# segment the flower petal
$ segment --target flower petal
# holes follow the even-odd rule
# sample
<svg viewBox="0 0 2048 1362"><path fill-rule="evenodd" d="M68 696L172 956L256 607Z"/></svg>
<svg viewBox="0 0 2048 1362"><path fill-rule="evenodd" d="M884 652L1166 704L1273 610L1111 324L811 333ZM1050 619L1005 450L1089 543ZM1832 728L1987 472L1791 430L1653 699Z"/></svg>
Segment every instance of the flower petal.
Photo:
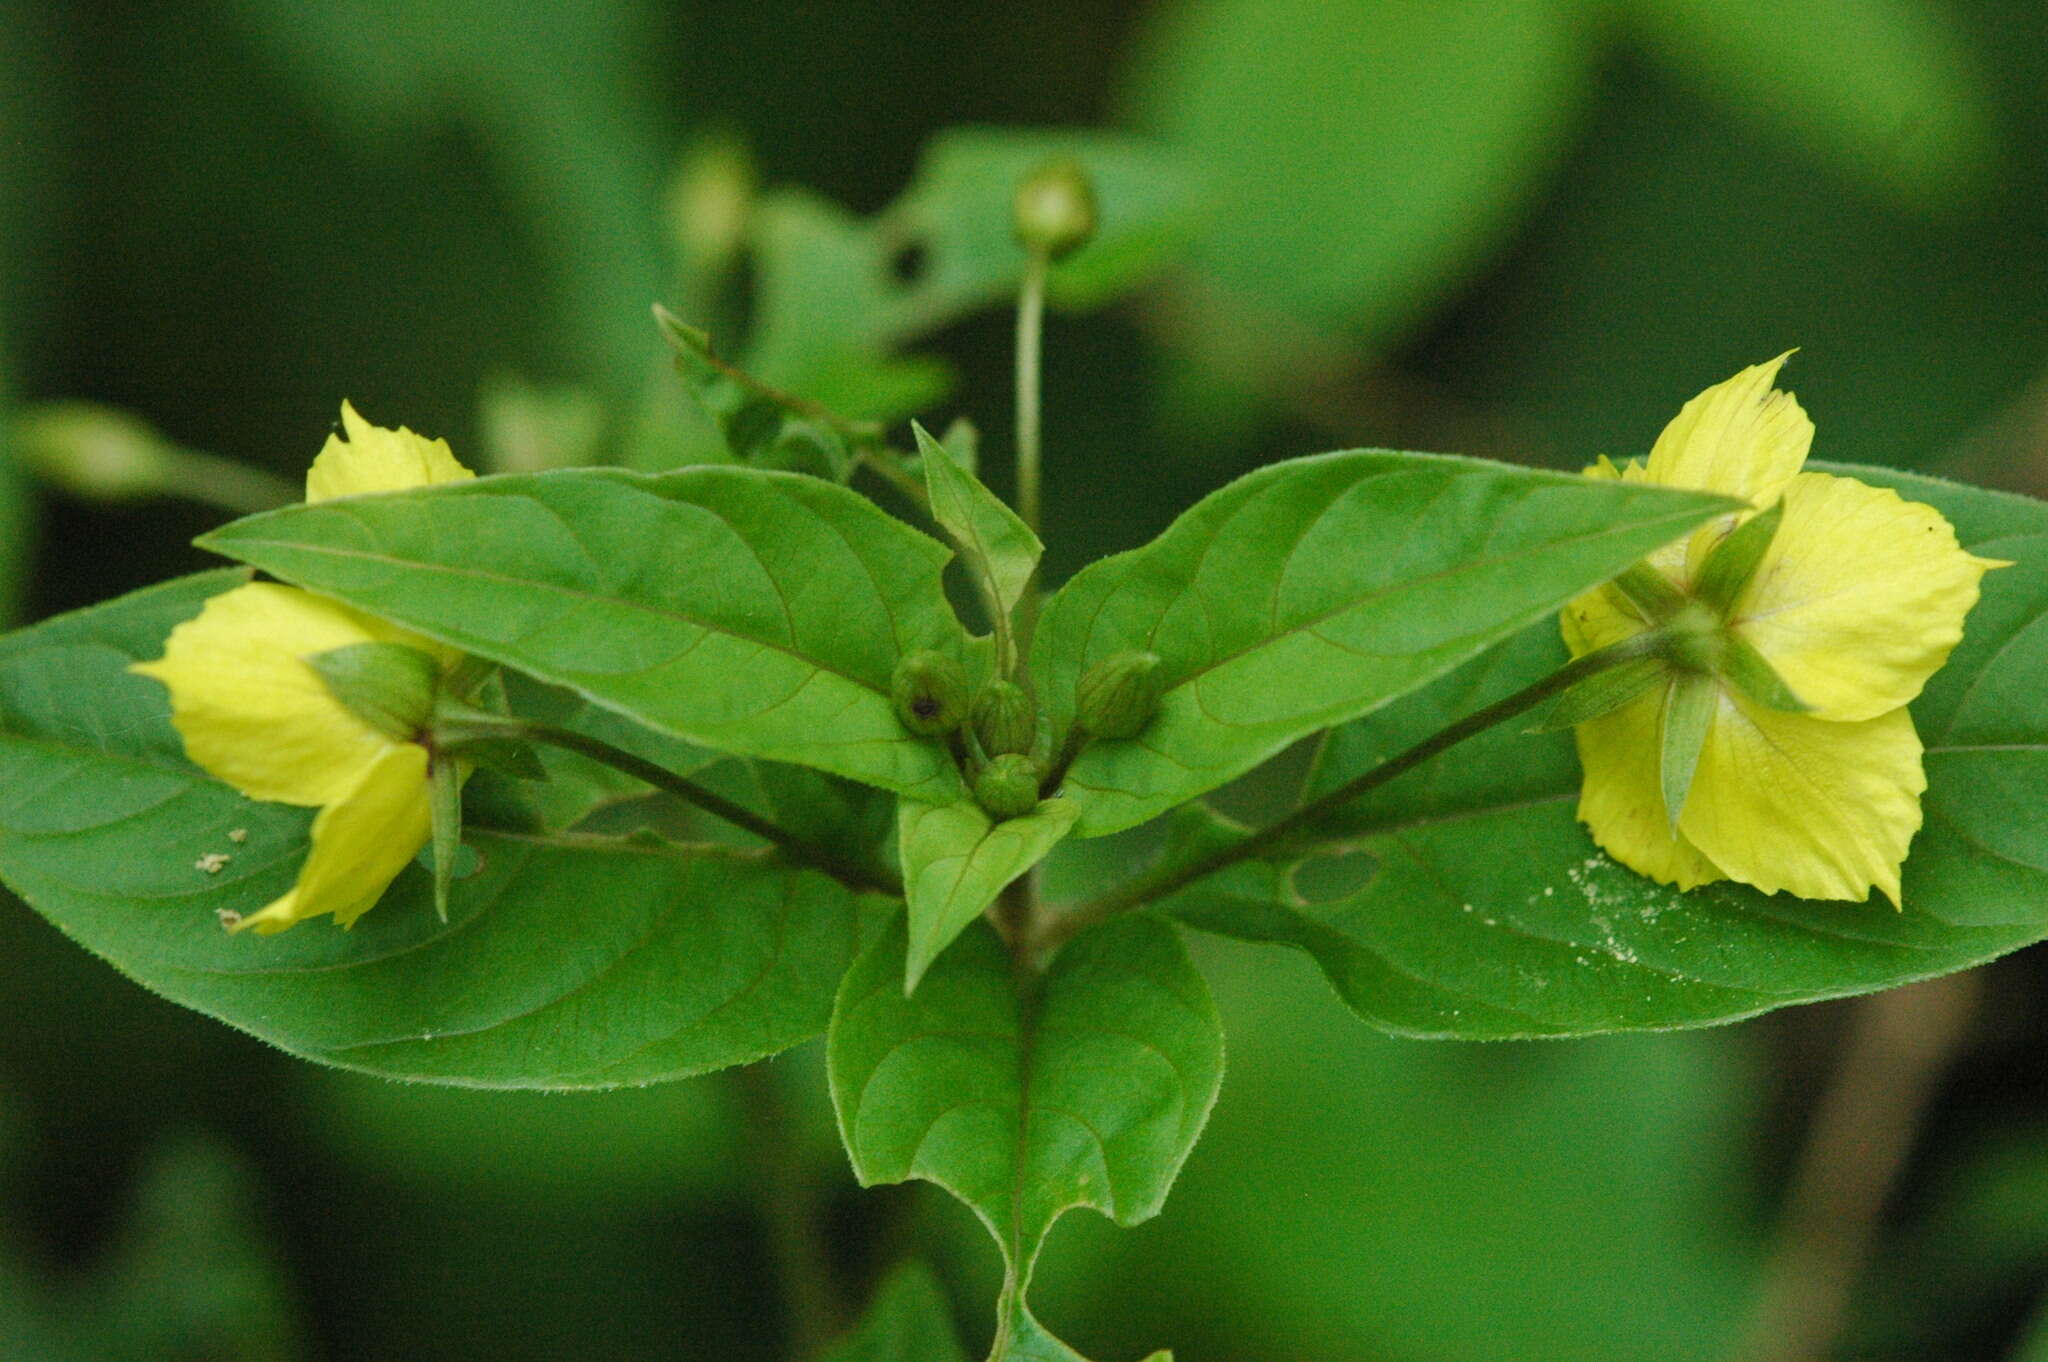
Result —
<svg viewBox="0 0 2048 1362"><path fill-rule="evenodd" d="M308 471L306 500L310 503L337 497L400 490L475 478L475 474L455 459L446 441L427 439L403 427L392 430L372 425L344 401L342 415L347 440L332 434Z"/></svg>
<svg viewBox="0 0 2048 1362"><path fill-rule="evenodd" d="M1959 641L1985 571L1997 564L1964 552L1947 520L1936 509L1850 478L1807 472L1786 489L1784 522L1734 611L1733 622L1817 718L1840 720L1868 720L1910 702Z"/></svg>
<svg viewBox="0 0 2048 1362"><path fill-rule="evenodd" d="M333 803L358 783L365 768L394 744L343 706L302 658L355 643L409 641L405 632L295 588L258 582L210 598L198 616L177 626L166 641L163 658L130 669L163 682L170 690L172 718L194 763L254 799L315 806Z"/></svg>
<svg viewBox="0 0 2048 1362"><path fill-rule="evenodd" d="M1771 387L1791 351L1768 362L1753 366L1690 399L1657 439L1647 462L1647 480L1660 485L1723 493L1743 499L1760 508L1771 504L1801 469L1810 448L1814 427L1792 394L1774 391Z"/></svg>
<svg viewBox="0 0 2048 1362"><path fill-rule="evenodd" d="M1775 712L1723 694L1680 824L1683 834L1732 877L1771 894L1783 890L1812 899L1865 900L1874 887L1898 903L1901 865L1922 820L1920 797L1925 788L1921 743L1905 707L1861 722L1832 722L1807 715Z"/></svg>
<svg viewBox="0 0 2048 1362"><path fill-rule="evenodd" d="M1577 817L1588 826L1595 841L1618 862L1642 874L1685 891L1727 876L1684 836L1674 834L1665 812L1661 785L1659 724L1667 687L1661 685L1635 701L1575 729L1584 778ZM1699 774L1687 805L1698 798Z"/></svg>
<svg viewBox="0 0 2048 1362"><path fill-rule="evenodd" d="M357 784L317 816L312 826L312 847L294 888L261 910L233 924L237 930L247 929L266 934L281 931L307 918L330 913L344 928L372 906L428 840L431 819L427 751L412 743L392 746L362 770Z"/></svg>

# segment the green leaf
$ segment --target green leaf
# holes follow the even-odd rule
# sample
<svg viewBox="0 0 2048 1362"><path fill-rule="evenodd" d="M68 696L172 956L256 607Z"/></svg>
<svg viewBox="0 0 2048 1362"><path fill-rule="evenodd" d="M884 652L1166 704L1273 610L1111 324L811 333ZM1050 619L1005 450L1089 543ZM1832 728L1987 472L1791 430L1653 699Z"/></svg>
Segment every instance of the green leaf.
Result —
<svg viewBox="0 0 2048 1362"><path fill-rule="evenodd" d="M972 474L956 463L948 449L917 424L913 428L926 481L933 518L957 545L984 598L999 638L1008 639L1015 609L1031 582L1043 553L1043 545L1031 528ZM1011 659L1001 659L998 666L1005 674L1012 670Z"/></svg>
<svg viewBox="0 0 2048 1362"><path fill-rule="evenodd" d="M1491 0L1438 6L1391 0L1195 0L1164 9L1139 57L1135 102L1141 122L1211 177L1223 205L1196 243L1193 260L1215 295L1186 330L1186 343L1213 353L1216 373L1238 364L1274 371L1302 354L1302 332L1350 335L1369 348L1383 344L1420 318L1504 237L1527 199L1560 157L1592 55L1592 29L1561 0Z"/></svg>
<svg viewBox="0 0 2048 1362"><path fill-rule="evenodd" d="M1623 869L1598 851L1574 817L1580 774L1566 735L1531 737L1506 724L1371 793L1320 828L1334 844L1378 858L1378 876L1362 891L1332 904L1305 904L1274 866L1239 866L1193 886L1169 905L1175 917L1235 936L1285 942L1314 954L1351 1008L1373 1024L1403 1034L1473 1038L1583 1034L1713 1024L1804 1001L1862 993L1969 967L2048 937L2048 827L2036 814L2048 782L2048 694L2038 682L2048 665L2048 505L1884 469L1837 469L1943 510L1971 552L2017 564L1988 574L1961 644L1912 709L1926 748L1925 822L1904 868L1904 904L1810 902L1722 883L1684 894ZM1565 657L1554 623L1546 620L1426 690L1331 734L1311 789L1330 790L1455 718L1546 673Z"/></svg>
<svg viewBox="0 0 2048 1362"><path fill-rule="evenodd" d="M535 837L471 830L482 868L453 886L448 923L436 919L427 869L410 866L377 907L348 932L318 920L271 939L225 934L218 912L251 913L291 886L307 845L310 810L250 802L187 762L160 685L125 671L132 661L157 656L170 628L247 574L229 569L173 582L0 639L0 878L70 936L149 988L308 1059L385 1075L493 1087L603 1087L652 1082L752 1060L805 1040L824 1026L837 980L885 908L824 878L733 849Z"/></svg>
<svg viewBox="0 0 2048 1362"><path fill-rule="evenodd" d="M884 1280L858 1326L847 1338L827 1353L824 1362L968 1362L968 1355L960 1344L950 1307L935 1276L923 1262L911 1261L897 1268Z"/></svg>
<svg viewBox="0 0 2048 1362"><path fill-rule="evenodd" d="M236 522L206 537L203 545L593 700L670 736L729 751L811 766L916 797L947 799L961 788L951 760L938 744L909 735L890 707L889 678L902 655L927 647L960 652L967 644L940 585L947 551L848 490L804 476L704 466L661 475L583 470L490 478L410 492L295 507Z"/></svg>
<svg viewBox="0 0 2048 1362"><path fill-rule="evenodd" d="M1978 61L1944 10L1923 0L1813 0L1778 10L1736 0L1633 0L1624 10L1654 45L1742 113L1789 132L1884 190L1919 207L1944 208L1981 182L1992 165L1994 117Z"/></svg>
<svg viewBox="0 0 2048 1362"><path fill-rule="evenodd" d="M1727 507L1720 498L1532 471L1469 459L1353 450L1261 468L1201 501L1151 544L1092 565L1072 579L1045 607L1033 650L1032 670L1056 735L1067 730L1081 673L1126 648L1157 653L1165 688L1156 720L1135 740L1093 744L1074 762L1064 787L1084 808L1075 833L1091 837L1131 826L1235 777L1304 735L1357 716L1419 686Z"/></svg>
<svg viewBox="0 0 2048 1362"><path fill-rule="evenodd" d="M1044 800L1033 813L996 822L971 799L938 806L904 798L899 804L899 841L908 907L908 946L904 988L913 991L936 957L995 900L1005 887L1036 865L1070 830L1080 810L1071 799Z"/></svg>
<svg viewBox="0 0 2048 1362"><path fill-rule="evenodd" d="M1002 1247L1007 1276L992 1359L1074 1357L1033 1322L1023 1302L1037 1254L1052 1223L1068 1209L1085 1205L1127 1226L1155 1215L1213 1105L1222 1070L1221 1028L1208 992L1170 926L1142 914L1106 922L1069 943L1022 1001L1014 989L1011 963L991 928L974 926L931 968L914 997L901 989L902 931L891 932L866 953L843 980L827 1044L831 1086L843 1141L863 1186L921 1178L944 1187L976 1213Z"/></svg>
<svg viewBox="0 0 2048 1362"><path fill-rule="evenodd" d="M1145 280L1190 239L1206 215L1204 197L1182 162L1158 145L1120 134L1066 129L966 128L943 130L925 147L911 186L877 220L882 241L897 250L916 249L921 253L921 270L897 305L897 325L925 328L973 310L1007 301L1020 284L1025 257L1013 234L1011 203L1020 181L1047 161L1068 156L1079 162L1092 182L1100 216L1094 238L1050 271L1047 294L1054 305L1082 310L1100 306Z"/></svg>

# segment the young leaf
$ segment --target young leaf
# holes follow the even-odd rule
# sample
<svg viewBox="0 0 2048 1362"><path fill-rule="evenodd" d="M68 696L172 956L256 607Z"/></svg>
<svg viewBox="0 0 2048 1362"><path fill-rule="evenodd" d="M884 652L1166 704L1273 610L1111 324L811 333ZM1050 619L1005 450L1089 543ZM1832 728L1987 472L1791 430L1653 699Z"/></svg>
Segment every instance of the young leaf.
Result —
<svg viewBox="0 0 2048 1362"><path fill-rule="evenodd" d="M601 1087L640 1084L750 1061L805 1040L824 1026L838 978L886 909L815 873L787 868L729 849L528 837L471 829L482 868L452 886L448 923L435 917L429 872L415 864L350 932L318 920L271 939L227 935L216 918L222 910L250 914L290 886L306 848L310 810L250 802L187 762L161 687L124 670L132 661L157 656L168 630L247 575L232 569L180 580L0 639L0 879L69 935L151 989L309 1059L388 1076L498 1087Z"/></svg>
<svg viewBox="0 0 2048 1362"><path fill-rule="evenodd" d="M824 1362L969 1362L967 1352L961 1347L949 1305L935 1276L923 1262L911 1261L897 1268L883 1281L857 1328L825 1356Z"/></svg>
<svg viewBox="0 0 2048 1362"><path fill-rule="evenodd" d="M718 430L731 460L763 468L808 473L842 483L850 479L855 460L844 434L814 408L756 382L718 357L707 333L657 306L656 319L675 355L677 367L689 391Z"/></svg>
<svg viewBox="0 0 2048 1362"><path fill-rule="evenodd" d="M701 467L660 475L584 470L490 478L448 487L295 507L239 521L205 537L206 546L470 652L565 687L662 733L706 746L814 767L916 797L945 800L960 789L956 769L940 745L906 732L890 706L890 676L903 654L927 648L964 653L966 640L942 593L943 547L883 513L860 495L812 478L748 469Z"/></svg>
<svg viewBox="0 0 2048 1362"><path fill-rule="evenodd" d="M957 464L946 447L915 423L913 427L927 484L932 515L958 547L987 604L999 639L1010 640L1010 619L1036 571L1044 547L1029 527L975 477ZM1007 674L1012 668L1013 658L1003 657L998 666Z"/></svg>
<svg viewBox="0 0 2048 1362"><path fill-rule="evenodd" d="M908 907L908 948L904 985L906 992L914 990L934 959L997 898L1005 887L1035 866L1070 829L1079 812L1071 799L1044 800L1035 812L996 822L971 799L938 806L904 798L899 804L899 842Z"/></svg>
<svg viewBox="0 0 2048 1362"><path fill-rule="evenodd" d="M1126 649L1159 654L1164 690L1157 716L1135 740L1091 744L1070 769L1063 787L1083 805L1076 835L1095 836L1129 827L1235 777L1301 736L1360 715L1430 680L1727 507L1719 497L1518 469L1471 459L1353 450L1283 463L1253 473L1204 499L1148 546L1096 563L1072 579L1046 606L1033 647L1032 670L1057 735L1069 726L1078 679L1092 664Z"/></svg>
<svg viewBox="0 0 2048 1362"><path fill-rule="evenodd" d="M2048 695L2038 682L2048 665L2048 505L1883 469L1835 469L1940 508L1971 552L2016 563L1987 576L1961 645L1911 708L1926 749L1925 821L1905 864L1902 912L1882 903L1810 902L1722 883L1684 894L1621 868L1599 852L1573 817L1580 777L1568 736L1529 737L1506 724L1375 791L1323 825L1322 835L1379 858L1379 876L1361 892L1334 904L1305 906L1272 867L1243 864L1192 886L1168 906L1181 920L1249 939L1281 941L1312 953L1350 1006L1368 1021L1397 1033L1471 1038L1578 1034L1710 1024L1811 1000L1862 993L1969 967L2048 937L2048 831L2037 812L2048 777ZM1543 674L1565 659L1551 620L1427 689L1331 735L1311 790L1331 789L1450 720Z"/></svg>
<svg viewBox="0 0 2048 1362"><path fill-rule="evenodd" d="M1213 1102L1223 1069L1221 1028L1208 992L1170 926L1140 914L1105 923L1069 942L1026 1000L1016 993L1011 962L991 928L974 925L933 965L914 997L901 987L902 931L890 932L861 958L843 981L828 1040L828 1070L842 1138L863 1186L922 1178L944 1187L982 1218L1001 1248L1007 1269L992 1359L1074 1357L1033 1322L1024 1301L1038 1251L1051 1224L1068 1209L1086 1205L1127 1226L1156 1215Z"/></svg>

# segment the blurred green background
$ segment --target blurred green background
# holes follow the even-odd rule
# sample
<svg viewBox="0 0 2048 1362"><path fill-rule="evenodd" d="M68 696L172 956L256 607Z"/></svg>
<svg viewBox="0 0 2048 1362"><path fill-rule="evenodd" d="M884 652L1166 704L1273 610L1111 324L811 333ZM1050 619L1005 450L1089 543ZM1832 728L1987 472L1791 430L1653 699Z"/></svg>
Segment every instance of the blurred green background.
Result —
<svg viewBox="0 0 2048 1362"><path fill-rule="evenodd" d="M1111 126L1158 137L1208 205L1165 277L1109 310L1052 319L1046 374L1052 574L1150 536L1195 495L1262 461L1353 444L1448 450L1561 466L1642 450L1682 399L1748 363L1803 346L1788 376L1819 425L1817 457L1901 465L2048 493L2048 4L2021 0L1161 0L1007 6L923 0L679 4L494 0L0 0L0 401L88 398L138 411L177 441L297 478L347 396L375 420L447 436L464 456L493 445L478 398L513 381L576 386L621 407L661 372L647 303L678 294L676 165L707 134L740 138L765 184L805 186L865 215L896 198L929 135L955 124ZM778 1359L791 1333L760 1188L763 1121L821 1195L827 1250L856 1293L898 1254L923 1252L953 1287L969 1339L985 1339L996 1257L968 1217L934 1191L856 1192L833 1140L815 1045L763 1071L599 1097L414 1089L308 1067L142 993L6 899L0 935L0 1359ZM1082 1216L1057 1231L1036 1300L1059 1331L1106 1359L1171 1342L1183 1362L1583 1362L1727 1358L1752 1304L1775 1210L1844 1014L1822 1007L1716 1031L1556 1044L1469 1046L1390 1041L1358 1027L1294 959L1201 942L1232 1038L1222 1104L1160 1221L1124 1234ZM1990 969L1985 1004L1889 1209L1843 1357L2048 1359L2048 988L2038 950ZM32 486L0 458L0 611L27 620L201 565L186 541L220 514L179 500L112 505ZM957 377L936 415L973 414L1000 487L1008 438L1009 319L987 310L921 344Z"/></svg>

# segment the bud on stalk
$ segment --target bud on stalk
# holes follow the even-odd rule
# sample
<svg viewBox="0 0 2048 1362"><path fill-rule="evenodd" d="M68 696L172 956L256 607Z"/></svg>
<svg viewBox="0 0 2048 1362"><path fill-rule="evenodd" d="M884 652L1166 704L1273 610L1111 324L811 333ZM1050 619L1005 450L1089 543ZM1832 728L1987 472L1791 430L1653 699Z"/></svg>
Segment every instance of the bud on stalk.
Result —
<svg viewBox="0 0 2048 1362"><path fill-rule="evenodd" d="M907 729L922 736L942 736L957 730L968 717L970 700L968 680L962 667L952 658L932 650L923 650L904 656L893 674L891 687L894 710Z"/></svg>
<svg viewBox="0 0 2048 1362"><path fill-rule="evenodd" d="M1007 754L993 758L976 775L973 782L973 791L976 801L991 817L1000 820L1023 816L1035 810L1039 802L1039 792L1043 771L1035 759L1019 754Z"/></svg>

